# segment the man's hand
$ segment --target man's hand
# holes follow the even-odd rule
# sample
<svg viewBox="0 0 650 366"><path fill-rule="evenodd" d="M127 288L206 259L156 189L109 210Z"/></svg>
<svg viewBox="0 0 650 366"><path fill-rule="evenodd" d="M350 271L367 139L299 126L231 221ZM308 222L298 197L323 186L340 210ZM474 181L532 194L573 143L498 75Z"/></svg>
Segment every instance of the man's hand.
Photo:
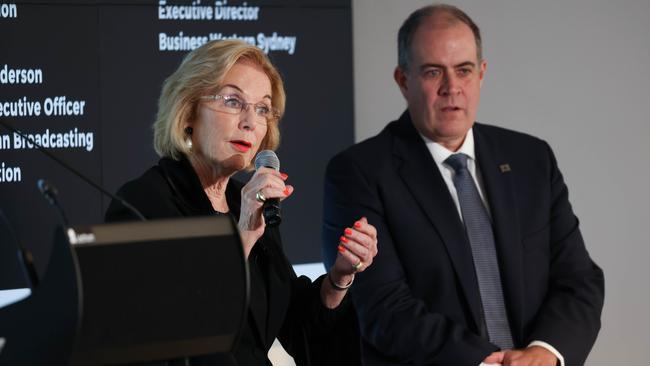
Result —
<svg viewBox="0 0 650 366"><path fill-rule="evenodd" d="M536 346L532 346L524 349L514 350L507 350L503 351L503 358L502 362L503 366L555 366L557 362L556 356L544 347ZM494 353L488 357L488 358L495 354Z"/></svg>
<svg viewBox="0 0 650 366"><path fill-rule="evenodd" d="M489 365L500 365L502 364L504 359L505 351L496 351L498 352L494 352L487 357L485 359L482 363L482 364Z"/></svg>

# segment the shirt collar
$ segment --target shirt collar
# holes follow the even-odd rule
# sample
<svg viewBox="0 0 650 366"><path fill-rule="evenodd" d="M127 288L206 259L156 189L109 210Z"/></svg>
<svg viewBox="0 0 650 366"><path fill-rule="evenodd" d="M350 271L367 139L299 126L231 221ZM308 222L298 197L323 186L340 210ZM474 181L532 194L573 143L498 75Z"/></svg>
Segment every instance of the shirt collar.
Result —
<svg viewBox="0 0 650 366"><path fill-rule="evenodd" d="M473 132L473 128L470 128L466 134L464 141L460 148L455 152L449 150L442 145L438 143L431 140L425 136L420 133L420 135L423 139L427 147L433 156L434 160L437 164L442 165L447 158L451 155L457 153L463 153L467 155L471 160L475 160L475 150Z"/></svg>

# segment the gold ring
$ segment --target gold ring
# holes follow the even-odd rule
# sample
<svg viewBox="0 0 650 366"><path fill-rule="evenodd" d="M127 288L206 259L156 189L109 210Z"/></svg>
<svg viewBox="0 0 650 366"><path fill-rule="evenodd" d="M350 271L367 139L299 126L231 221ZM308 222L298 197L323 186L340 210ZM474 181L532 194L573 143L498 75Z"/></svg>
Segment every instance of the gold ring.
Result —
<svg viewBox="0 0 650 366"><path fill-rule="evenodd" d="M255 197L258 202L263 203L266 201L266 197L262 194L261 190L256 193Z"/></svg>
<svg viewBox="0 0 650 366"><path fill-rule="evenodd" d="M354 271L358 271L363 267L364 263L360 260L358 263L353 265L353 268L356 270Z"/></svg>

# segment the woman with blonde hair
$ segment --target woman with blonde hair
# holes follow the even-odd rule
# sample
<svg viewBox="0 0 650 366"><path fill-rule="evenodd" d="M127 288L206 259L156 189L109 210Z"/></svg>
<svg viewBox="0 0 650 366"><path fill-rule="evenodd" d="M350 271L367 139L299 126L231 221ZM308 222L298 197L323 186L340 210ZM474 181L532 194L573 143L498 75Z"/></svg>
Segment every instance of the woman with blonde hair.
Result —
<svg viewBox="0 0 650 366"><path fill-rule="evenodd" d="M233 174L251 167L251 162L258 151L276 149L279 143L279 121L284 112L285 96L282 79L267 57L260 49L240 41L211 41L188 54L179 67L164 83L159 101L157 118L154 124L154 147L161 158L158 164L136 179L125 184L117 193L150 219L221 214L230 214L237 222L249 267L251 283L250 309L242 336L234 356L239 365L270 365L267 355L273 341L277 337L299 365L304 363L317 364L319 360L309 360L309 334L320 340L337 337L332 330L341 329L341 320L350 309L345 298L356 273L365 270L372 262L377 252L376 230L364 218L360 218L341 233L338 258L327 274L312 282L307 277L297 277L283 251L278 228L267 226L262 213L263 201L273 198L283 200L291 196L294 188L286 183L288 175L268 168L259 168L245 185L232 179ZM106 213L107 221L136 219L131 212L114 201ZM190 363L197 365L220 365L220 355L193 358Z"/></svg>

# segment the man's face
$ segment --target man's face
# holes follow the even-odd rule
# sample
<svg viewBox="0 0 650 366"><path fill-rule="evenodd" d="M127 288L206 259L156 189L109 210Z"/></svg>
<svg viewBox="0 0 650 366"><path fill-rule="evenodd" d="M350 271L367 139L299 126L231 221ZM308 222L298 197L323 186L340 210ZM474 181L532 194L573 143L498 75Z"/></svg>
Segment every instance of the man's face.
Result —
<svg viewBox="0 0 650 366"><path fill-rule="evenodd" d="M480 98L480 89L486 67L486 62L477 60L477 52L475 40L472 31L466 24L459 22L451 24L431 17L423 22L416 31L411 45L409 70L396 69L394 76L407 102L412 120L417 130L428 138L441 144L450 150L455 151L461 146L467 132L472 126L475 120Z"/></svg>

